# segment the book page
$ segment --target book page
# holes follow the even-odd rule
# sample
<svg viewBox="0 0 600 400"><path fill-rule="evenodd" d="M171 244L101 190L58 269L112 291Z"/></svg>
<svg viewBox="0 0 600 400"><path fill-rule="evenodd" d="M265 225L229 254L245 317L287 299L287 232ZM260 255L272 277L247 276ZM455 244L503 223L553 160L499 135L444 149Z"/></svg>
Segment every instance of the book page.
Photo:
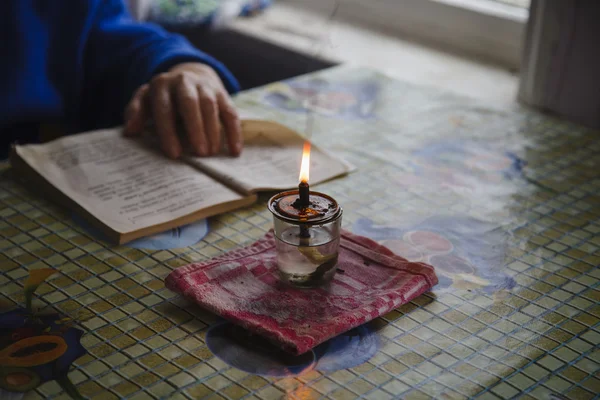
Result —
<svg viewBox="0 0 600 400"><path fill-rule="evenodd" d="M296 132L280 124L268 121L250 120L243 120L242 125L244 140L244 148L240 157L235 158L225 155L210 158L186 157L187 162L200 168L228 185L246 193L250 193L266 190L281 190L292 189L298 185L303 143L305 139ZM343 161L332 156L313 145L311 149L310 178L310 184L316 184L339 176L351 171L352 167Z"/></svg>
<svg viewBox="0 0 600 400"><path fill-rule="evenodd" d="M121 129L108 129L63 138L41 145L16 146L16 153L49 182L110 228L119 233L126 233L167 222L218 204L242 199L242 196L194 168L180 161L168 159L158 152L148 147L141 140L122 137Z"/></svg>

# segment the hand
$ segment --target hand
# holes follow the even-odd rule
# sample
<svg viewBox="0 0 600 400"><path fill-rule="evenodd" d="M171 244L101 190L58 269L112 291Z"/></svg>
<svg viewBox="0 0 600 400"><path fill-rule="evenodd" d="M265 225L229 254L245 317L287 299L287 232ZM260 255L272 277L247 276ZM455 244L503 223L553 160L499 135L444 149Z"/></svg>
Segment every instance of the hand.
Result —
<svg viewBox="0 0 600 400"><path fill-rule="evenodd" d="M182 144L177 134L176 126L179 117L185 128L186 136L193 152L199 156L217 155L221 148L221 123L224 129L230 153L235 156L240 154L242 147L242 138L239 118L233 104L218 75L212 68L200 63L182 63L172 68L167 72L155 76L150 82L139 87L128 104L125 113L126 121L124 133L128 136L139 135L143 130L146 122L151 116L163 150L170 158L178 158L182 152Z"/></svg>

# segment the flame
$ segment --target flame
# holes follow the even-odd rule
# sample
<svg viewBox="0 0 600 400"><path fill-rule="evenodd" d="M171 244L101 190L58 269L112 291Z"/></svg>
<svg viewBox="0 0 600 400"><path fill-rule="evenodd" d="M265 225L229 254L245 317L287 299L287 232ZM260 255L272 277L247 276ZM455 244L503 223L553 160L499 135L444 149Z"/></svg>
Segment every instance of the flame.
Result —
<svg viewBox="0 0 600 400"><path fill-rule="evenodd" d="M311 145L309 141L305 141L304 144L303 149L301 166L299 178L300 182L308 183L309 179L310 156Z"/></svg>

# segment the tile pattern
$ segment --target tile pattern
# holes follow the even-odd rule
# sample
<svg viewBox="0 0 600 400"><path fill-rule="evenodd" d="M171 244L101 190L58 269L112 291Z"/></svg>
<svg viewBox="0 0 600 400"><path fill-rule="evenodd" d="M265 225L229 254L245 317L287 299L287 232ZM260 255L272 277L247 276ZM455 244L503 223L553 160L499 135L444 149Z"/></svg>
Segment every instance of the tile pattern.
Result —
<svg viewBox="0 0 600 400"><path fill-rule="evenodd" d="M345 207L344 224L349 230L359 218L367 217L380 224L401 224L407 217L462 213L495 224L509 233L502 272L515 281L513 289L492 293L474 288L453 287L431 292L373 322L384 345L370 361L350 369L324 373L313 370L300 376L281 378L253 376L229 366L213 355L204 342L207 329L217 318L165 289L163 279L173 268L220 254L260 238L272 225L263 196L257 205L212 219L210 233L196 245L180 249L149 251L113 246L95 239L71 221L69 213L26 191L7 167L0 170L0 299L4 308L22 303L22 285L28 269L51 267L61 270L39 289L38 307L51 306L78 320L87 331L82 341L90 354L78 359L70 376L82 394L90 398L259 399L367 398L380 399L544 398L551 394L574 399L590 399L600 392L600 209L600 136L595 132L524 109L494 109L471 100L390 80L373 72L340 67L316 75L334 82L366 80L380 83L374 118L349 121L315 113L313 140L354 163L359 169L348 177L321 185L318 189L332 195ZM462 190L445 186L430 176L408 184L414 150L441 139L490 144L509 151L528 163L521 176L490 183L480 180ZM266 105L261 99L269 87L245 93L236 99L240 108L259 117L277 120L303 132L307 126L307 114L286 112ZM57 384L51 381L27 396L31 399L66 398Z"/></svg>

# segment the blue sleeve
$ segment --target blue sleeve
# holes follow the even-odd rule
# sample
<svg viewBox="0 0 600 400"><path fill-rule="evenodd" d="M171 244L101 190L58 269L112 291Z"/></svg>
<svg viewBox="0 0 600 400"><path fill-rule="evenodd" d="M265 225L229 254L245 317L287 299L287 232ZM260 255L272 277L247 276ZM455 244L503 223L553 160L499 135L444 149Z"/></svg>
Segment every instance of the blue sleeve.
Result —
<svg viewBox="0 0 600 400"><path fill-rule="evenodd" d="M232 93L239 91L238 82L225 66L212 57L196 49L182 36L172 34L153 24L136 22L129 14L122 0L102 0L95 3L97 7L85 52L84 68L85 72L85 80L92 80L94 86L103 85L112 85L120 91L116 100L124 106L137 88L150 80L153 75L167 70L174 65L184 62L199 62L211 66L219 75L228 91Z"/></svg>

